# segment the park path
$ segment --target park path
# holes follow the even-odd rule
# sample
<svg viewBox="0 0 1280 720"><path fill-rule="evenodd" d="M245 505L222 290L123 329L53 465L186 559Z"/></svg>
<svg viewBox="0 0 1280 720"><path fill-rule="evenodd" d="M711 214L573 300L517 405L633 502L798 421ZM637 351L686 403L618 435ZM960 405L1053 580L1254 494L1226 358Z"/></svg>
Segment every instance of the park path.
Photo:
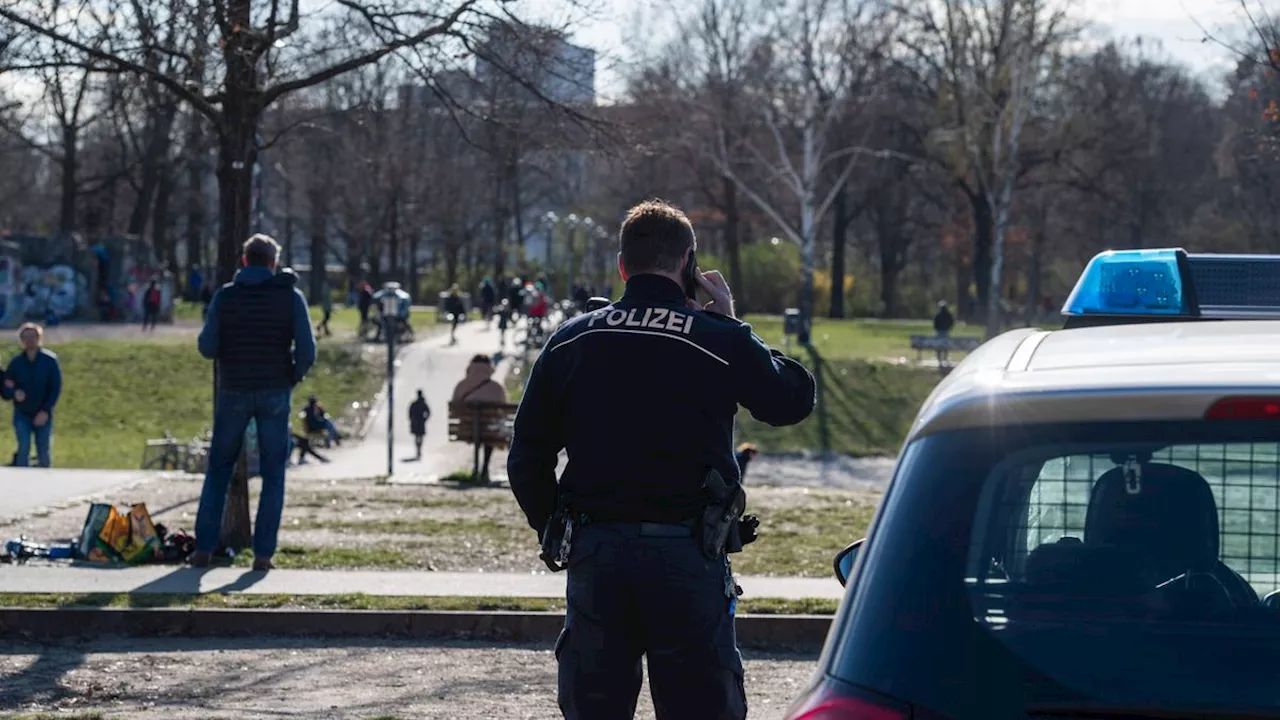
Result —
<svg viewBox="0 0 1280 720"><path fill-rule="evenodd" d="M508 331L505 344L500 344L496 321L491 327L475 319L457 328L457 343L451 345L448 332L436 333L398 352L393 406L390 410L394 427L391 482L431 482L438 477L471 467L471 446L448 442L448 405L454 386L462 380L471 357L479 353L494 355L501 353L494 379L501 383L511 364L511 354L516 353L515 332ZM363 439L321 452L332 461L326 465L310 458L307 464L290 468L289 478L303 481L371 478L388 476L388 455L387 398L385 384L369 420L369 430ZM413 460L413 438L409 431L408 408L421 388L431 410L421 462ZM495 481L505 476L505 454L497 452L490 464Z"/></svg>
<svg viewBox="0 0 1280 720"><path fill-rule="evenodd" d="M301 570L279 569L264 573L241 568L196 568L168 565L105 568L83 563L72 567L59 563L43 564L37 561L23 566L0 566L0 588L9 593L114 593L175 594L218 593L312 595L343 595L356 591L370 596L563 598L565 594L565 574L540 571L536 573L361 570ZM841 600L845 590L833 577L736 576L747 598L812 599Z"/></svg>

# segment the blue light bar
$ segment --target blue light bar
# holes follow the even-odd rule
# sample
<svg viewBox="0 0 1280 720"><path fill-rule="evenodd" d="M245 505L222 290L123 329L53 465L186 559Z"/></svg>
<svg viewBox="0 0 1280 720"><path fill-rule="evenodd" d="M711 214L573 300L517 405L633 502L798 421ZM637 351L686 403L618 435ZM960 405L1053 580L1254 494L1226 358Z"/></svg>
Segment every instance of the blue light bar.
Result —
<svg viewBox="0 0 1280 720"><path fill-rule="evenodd" d="M1107 251L1095 256L1089 263L1063 307L1062 314L1068 316L1101 315L1124 316L1198 316L1198 309L1186 296L1192 290L1183 275L1187 254L1181 249Z"/></svg>

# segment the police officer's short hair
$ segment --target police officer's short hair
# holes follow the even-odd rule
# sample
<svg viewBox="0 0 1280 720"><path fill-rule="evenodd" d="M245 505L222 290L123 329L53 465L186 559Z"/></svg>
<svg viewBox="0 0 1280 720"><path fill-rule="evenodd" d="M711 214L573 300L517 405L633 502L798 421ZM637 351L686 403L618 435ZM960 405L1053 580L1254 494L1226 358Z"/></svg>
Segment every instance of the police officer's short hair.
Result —
<svg viewBox="0 0 1280 720"><path fill-rule="evenodd" d="M675 272L680 270L686 251L695 246L696 239L692 225L687 217L678 207L658 199L651 199L632 207L627 213L620 228L619 241L623 266L629 275L655 271Z"/></svg>
<svg viewBox="0 0 1280 720"><path fill-rule="evenodd" d="M270 236L259 233L250 237L243 246L243 255L247 264L253 266L268 266L278 259L280 252L280 245Z"/></svg>

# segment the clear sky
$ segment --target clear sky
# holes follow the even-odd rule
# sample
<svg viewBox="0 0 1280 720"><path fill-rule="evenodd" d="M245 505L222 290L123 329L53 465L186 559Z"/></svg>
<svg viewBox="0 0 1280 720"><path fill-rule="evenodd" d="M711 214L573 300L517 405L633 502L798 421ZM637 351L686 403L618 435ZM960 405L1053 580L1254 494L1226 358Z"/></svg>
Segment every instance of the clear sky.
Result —
<svg viewBox="0 0 1280 720"><path fill-rule="evenodd" d="M1241 24L1240 0L1081 0L1078 7L1081 18L1091 24L1087 37L1090 42L1101 42L1110 37L1142 37L1158 41L1165 54L1215 82L1233 65L1230 51L1212 42L1202 42L1204 33L1197 23L1227 42L1239 41ZM692 4L665 0L592 0L591 10L574 17L574 41L597 50L601 55L597 70L597 91L606 98L620 92L620 64L631 60L628 46L635 37L653 38L669 31L671 5L687 8ZM531 0L535 13L550 12L554 17L563 0Z"/></svg>

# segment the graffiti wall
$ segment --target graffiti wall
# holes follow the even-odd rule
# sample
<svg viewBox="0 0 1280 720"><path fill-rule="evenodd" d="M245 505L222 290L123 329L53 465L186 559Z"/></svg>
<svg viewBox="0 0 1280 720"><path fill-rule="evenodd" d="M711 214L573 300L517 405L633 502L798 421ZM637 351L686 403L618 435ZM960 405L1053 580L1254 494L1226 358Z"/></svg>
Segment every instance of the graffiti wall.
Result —
<svg viewBox="0 0 1280 720"><path fill-rule="evenodd" d="M23 267L21 273L23 308L22 314L28 319L46 322L55 322L71 318L88 307L89 287L87 276L68 265L54 265L46 268L36 267Z"/></svg>

